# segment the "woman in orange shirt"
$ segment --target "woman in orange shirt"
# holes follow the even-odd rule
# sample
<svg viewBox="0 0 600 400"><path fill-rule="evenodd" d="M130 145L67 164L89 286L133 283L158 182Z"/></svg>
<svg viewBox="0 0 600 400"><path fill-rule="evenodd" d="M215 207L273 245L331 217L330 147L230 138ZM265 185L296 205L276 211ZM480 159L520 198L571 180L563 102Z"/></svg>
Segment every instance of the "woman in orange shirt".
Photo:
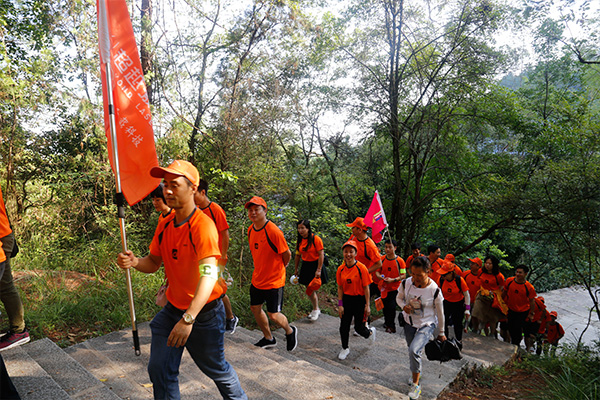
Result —
<svg viewBox="0 0 600 400"><path fill-rule="evenodd" d="M295 273L299 278L299 283L307 287L314 278L320 278L322 285L327 283L328 279L327 272L323 267L324 261L324 247L321 238L313 233L311 227L309 220L305 219L297 222L297 230L298 234L297 239L295 259ZM317 320L320 314L317 294L314 290L311 295L308 296L312 304L312 310L308 317L309 320ZM298 267L302 259L302 265L298 276Z"/></svg>
<svg viewBox="0 0 600 400"><path fill-rule="evenodd" d="M454 327L455 338L462 344L463 323L465 315L468 317L470 316L470 295L466 281L461 276L457 274L454 264L446 260L436 272L440 275L439 286L444 299L443 303L445 322L444 332L447 337L449 330L449 326L451 322Z"/></svg>
<svg viewBox="0 0 600 400"><path fill-rule="evenodd" d="M507 318L501 311L493 307L493 296L499 296L497 294L504 285L505 277L499 270L499 260L494 256L487 256L484 261L484 264L480 275L481 287L490 292L497 292L491 296L482 296L481 290L477 295L473 311L473 316L479 320L484 326L489 322L489 332L487 326L485 329L487 334L497 337L497 325L499 320ZM498 301L502 300L500 295Z"/></svg>
<svg viewBox="0 0 600 400"><path fill-rule="evenodd" d="M337 357L341 360L345 360L349 353L349 338L350 326L353 318L356 332L365 338L370 338L372 343L374 343L376 331L374 327L368 328L365 323L370 314L370 293L369 286L372 282L371 276L365 265L356 260L356 256L358 252L358 247L355 241L349 240L342 247L344 263L337 268L336 279L338 287L338 312L341 320L339 329L342 343L342 349Z"/></svg>

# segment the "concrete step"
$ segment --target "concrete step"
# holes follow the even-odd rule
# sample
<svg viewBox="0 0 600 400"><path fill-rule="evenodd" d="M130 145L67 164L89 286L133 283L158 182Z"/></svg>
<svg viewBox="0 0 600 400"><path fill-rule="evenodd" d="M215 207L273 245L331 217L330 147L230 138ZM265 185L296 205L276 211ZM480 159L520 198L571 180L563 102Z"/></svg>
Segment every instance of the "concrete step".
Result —
<svg viewBox="0 0 600 400"><path fill-rule="evenodd" d="M72 399L86 399L91 398L101 400L115 400L119 398L81 365L61 349L47 337L33 342L22 347L32 359L34 359Z"/></svg>
<svg viewBox="0 0 600 400"><path fill-rule="evenodd" d="M5 362L8 373L22 400L68 400L72 398L69 395L34 359L32 359L22 346L2 351L2 356Z"/></svg>

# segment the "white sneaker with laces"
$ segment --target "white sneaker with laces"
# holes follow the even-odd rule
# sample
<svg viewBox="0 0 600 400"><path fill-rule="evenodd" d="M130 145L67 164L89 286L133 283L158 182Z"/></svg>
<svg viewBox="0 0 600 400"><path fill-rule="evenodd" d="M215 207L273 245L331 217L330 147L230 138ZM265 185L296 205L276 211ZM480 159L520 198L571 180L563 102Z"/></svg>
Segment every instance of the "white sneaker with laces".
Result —
<svg viewBox="0 0 600 400"><path fill-rule="evenodd" d="M371 333L370 338L369 336L370 344L373 344L375 342L376 336L376 329L375 327L371 327L370 329Z"/></svg>
<svg viewBox="0 0 600 400"><path fill-rule="evenodd" d="M420 397L421 391L420 385L416 385L412 384L411 389L408 394L408 397L411 399L417 399Z"/></svg>
<svg viewBox="0 0 600 400"><path fill-rule="evenodd" d="M350 350L349 348L345 348L347 349L342 349L337 357L341 360L345 360L349 354Z"/></svg>
<svg viewBox="0 0 600 400"><path fill-rule="evenodd" d="M313 321L317 320L320 315L321 312L320 309L315 309L317 310L312 310L310 314L308 315L308 319Z"/></svg>

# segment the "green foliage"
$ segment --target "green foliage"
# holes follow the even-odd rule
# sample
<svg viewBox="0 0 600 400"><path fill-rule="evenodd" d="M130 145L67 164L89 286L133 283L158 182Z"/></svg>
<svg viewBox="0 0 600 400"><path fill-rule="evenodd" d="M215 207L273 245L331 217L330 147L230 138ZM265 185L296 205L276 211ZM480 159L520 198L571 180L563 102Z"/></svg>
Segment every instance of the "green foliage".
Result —
<svg viewBox="0 0 600 400"><path fill-rule="evenodd" d="M600 378L597 373L600 367L600 343L596 342L592 347L584 346L578 349L573 345L562 345L558 356L546 356L540 357L530 356L521 361L522 366L529 369L534 368L539 371L544 377L546 385L539 388L536 398L543 398L552 400L565 399L588 400L597 399L600 394Z"/></svg>

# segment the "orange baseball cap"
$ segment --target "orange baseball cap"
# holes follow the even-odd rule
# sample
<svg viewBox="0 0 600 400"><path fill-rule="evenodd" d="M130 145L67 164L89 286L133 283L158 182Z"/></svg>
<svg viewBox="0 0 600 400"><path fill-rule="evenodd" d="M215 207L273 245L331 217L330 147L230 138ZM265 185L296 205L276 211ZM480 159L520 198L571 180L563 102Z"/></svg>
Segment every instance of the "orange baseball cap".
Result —
<svg viewBox="0 0 600 400"><path fill-rule="evenodd" d="M253 196L245 205L245 207L246 209L250 207L250 205L257 205L262 206L266 209L265 210L267 209L267 205L265 201L265 200L260 197L256 196Z"/></svg>
<svg viewBox="0 0 600 400"><path fill-rule="evenodd" d="M192 184L197 186L200 180L198 171L194 165L187 161L181 160L176 160L166 168L162 167L153 167L150 171L150 176L158 178L163 178L166 173L170 173L175 175L182 176L186 177Z"/></svg>
<svg viewBox="0 0 600 400"><path fill-rule="evenodd" d="M343 250L346 246L350 246L353 247L357 252L358 250L357 244L356 242L352 240L349 240L343 244L342 248Z"/></svg>
<svg viewBox="0 0 600 400"><path fill-rule="evenodd" d="M320 278L314 277L316 278L313 278L307 287L306 292L307 295L310 296L312 295L314 291L318 290L321 286L322 283Z"/></svg>
<svg viewBox="0 0 600 400"><path fill-rule="evenodd" d="M557 317L557 315L558 315L556 311L551 311L550 314L552 316Z"/></svg>
<svg viewBox="0 0 600 400"><path fill-rule="evenodd" d="M476 258L470 259L468 260L476 264L480 267L482 267L483 264L481 259L478 257L474 257Z"/></svg>
<svg viewBox="0 0 600 400"><path fill-rule="evenodd" d="M440 268L438 268L435 272L440 275L444 275L451 272L455 271L455 267L453 263L447 260L445 260L442 264Z"/></svg>
<svg viewBox="0 0 600 400"><path fill-rule="evenodd" d="M346 226L351 227L356 227L366 231L368 230L368 228L364 222L364 218L358 217L351 223L346 225Z"/></svg>
<svg viewBox="0 0 600 400"><path fill-rule="evenodd" d="M454 262L455 260L455 256L452 254L448 254L445 256L445 260L447 260L451 262Z"/></svg>

